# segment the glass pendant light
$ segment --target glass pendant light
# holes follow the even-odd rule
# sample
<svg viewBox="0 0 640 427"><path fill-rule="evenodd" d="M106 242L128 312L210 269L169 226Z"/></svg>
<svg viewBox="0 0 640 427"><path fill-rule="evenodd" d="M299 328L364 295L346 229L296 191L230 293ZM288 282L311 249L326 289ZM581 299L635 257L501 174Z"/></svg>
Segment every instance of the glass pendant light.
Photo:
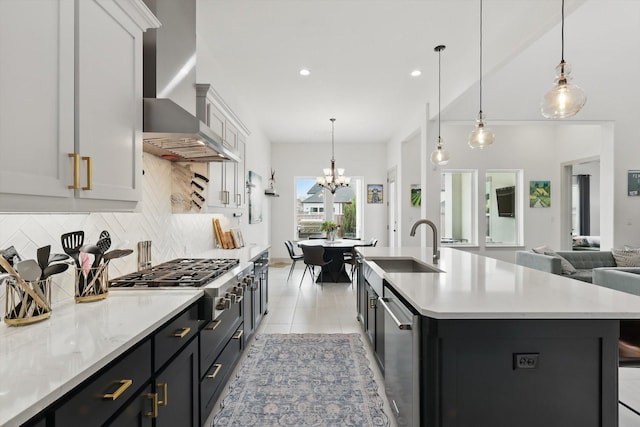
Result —
<svg viewBox="0 0 640 427"><path fill-rule="evenodd" d="M434 51L438 52L438 133L436 149L431 153L431 162L435 165L446 165L450 158L449 154L444 147L442 139L440 135L440 125L441 121L440 117L441 113L441 51L447 47L443 45L439 45L434 48Z"/></svg>
<svg viewBox="0 0 640 427"><path fill-rule="evenodd" d="M482 33L482 19L483 15L482 0L480 0L480 62L479 60L480 67L479 90L479 103L480 107L476 127L470 134L468 140L468 145L472 148L478 148L482 149L493 144L495 139L494 134L490 128L488 128L484 122L484 118L482 108Z"/></svg>
<svg viewBox="0 0 640 427"><path fill-rule="evenodd" d="M541 106L541 113L546 118L559 119L571 117L579 112L586 102L586 95L580 87L570 82L571 67L564 59L564 0L562 0L562 8L561 39L562 43L561 62L556 68L557 73L555 81L555 86L548 92L544 96Z"/></svg>

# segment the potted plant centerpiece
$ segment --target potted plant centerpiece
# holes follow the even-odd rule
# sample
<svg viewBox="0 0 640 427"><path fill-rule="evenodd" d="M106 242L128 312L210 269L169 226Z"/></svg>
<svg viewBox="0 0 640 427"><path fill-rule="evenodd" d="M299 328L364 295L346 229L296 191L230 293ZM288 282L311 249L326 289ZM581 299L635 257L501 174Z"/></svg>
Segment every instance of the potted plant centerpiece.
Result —
<svg viewBox="0 0 640 427"><path fill-rule="evenodd" d="M331 240L331 241L335 239L335 233L337 229L337 225L334 221L327 220L322 223L321 227L321 231L325 231L327 240Z"/></svg>

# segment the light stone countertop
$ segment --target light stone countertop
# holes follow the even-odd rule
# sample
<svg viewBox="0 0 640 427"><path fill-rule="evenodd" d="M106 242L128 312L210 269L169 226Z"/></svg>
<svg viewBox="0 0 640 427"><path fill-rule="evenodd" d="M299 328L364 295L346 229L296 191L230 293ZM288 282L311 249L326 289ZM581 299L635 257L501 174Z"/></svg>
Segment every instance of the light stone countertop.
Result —
<svg viewBox="0 0 640 427"><path fill-rule="evenodd" d="M261 254L265 251L270 249L270 245L248 245L238 249L211 249L197 254L197 258L237 258L242 262L247 261L252 262Z"/></svg>
<svg viewBox="0 0 640 427"><path fill-rule="evenodd" d="M177 290L134 290L120 291L111 289L107 298L101 301L77 304L72 302L54 307L50 318L41 322L17 327L0 323L0 426L16 426L28 420L110 362L202 296L202 290L194 288Z"/></svg>
<svg viewBox="0 0 640 427"><path fill-rule="evenodd" d="M441 248L441 258L437 265L432 264L432 249L417 247L392 248L386 247L359 247L358 251L368 260L375 262L375 258L412 258L441 269L444 273L386 273L376 265L374 269L386 279L399 294L403 297L422 315L439 319L625 319L640 318L640 297L560 276L451 248Z"/></svg>

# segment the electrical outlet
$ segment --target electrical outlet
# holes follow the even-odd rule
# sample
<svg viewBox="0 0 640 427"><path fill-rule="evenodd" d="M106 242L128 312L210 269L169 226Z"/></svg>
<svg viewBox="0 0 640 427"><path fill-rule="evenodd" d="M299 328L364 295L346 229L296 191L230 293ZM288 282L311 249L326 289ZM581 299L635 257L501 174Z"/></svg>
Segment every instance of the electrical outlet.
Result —
<svg viewBox="0 0 640 427"><path fill-rule="evenodd" d="M539 357L539 353L513 353L513 370L524 369L537 369L538 365Z"/></svg>

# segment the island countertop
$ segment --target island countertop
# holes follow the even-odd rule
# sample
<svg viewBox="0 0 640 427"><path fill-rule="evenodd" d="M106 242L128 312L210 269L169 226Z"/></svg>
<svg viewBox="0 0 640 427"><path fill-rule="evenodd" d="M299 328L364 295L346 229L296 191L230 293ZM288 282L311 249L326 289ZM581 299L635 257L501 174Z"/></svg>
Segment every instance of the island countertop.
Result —
<svg viewBox="0 0 640 427"><path fill-rule="evenodd" d="M19 425L28 420L86 379L202 296L202 289L195 288L180 290L133 290L127 291L111 290L108 298L98 302L77 304L72 301L55 307L49 320L19 327L8 326L3 321L0 325L0 426Z"/></svg>
<svg viewBox="0 0 640 427"><path fill-rule="evenodd" d="M640 297L584 282L451 248L441 248L441 257L437 265L432 263L432 248L416 247L359 247L358 252L367 260L398 258L411 258L440 269L443 273L387 273L376 265L372 266L398 293L422 315L439 319L640 319Z"/></svg>

